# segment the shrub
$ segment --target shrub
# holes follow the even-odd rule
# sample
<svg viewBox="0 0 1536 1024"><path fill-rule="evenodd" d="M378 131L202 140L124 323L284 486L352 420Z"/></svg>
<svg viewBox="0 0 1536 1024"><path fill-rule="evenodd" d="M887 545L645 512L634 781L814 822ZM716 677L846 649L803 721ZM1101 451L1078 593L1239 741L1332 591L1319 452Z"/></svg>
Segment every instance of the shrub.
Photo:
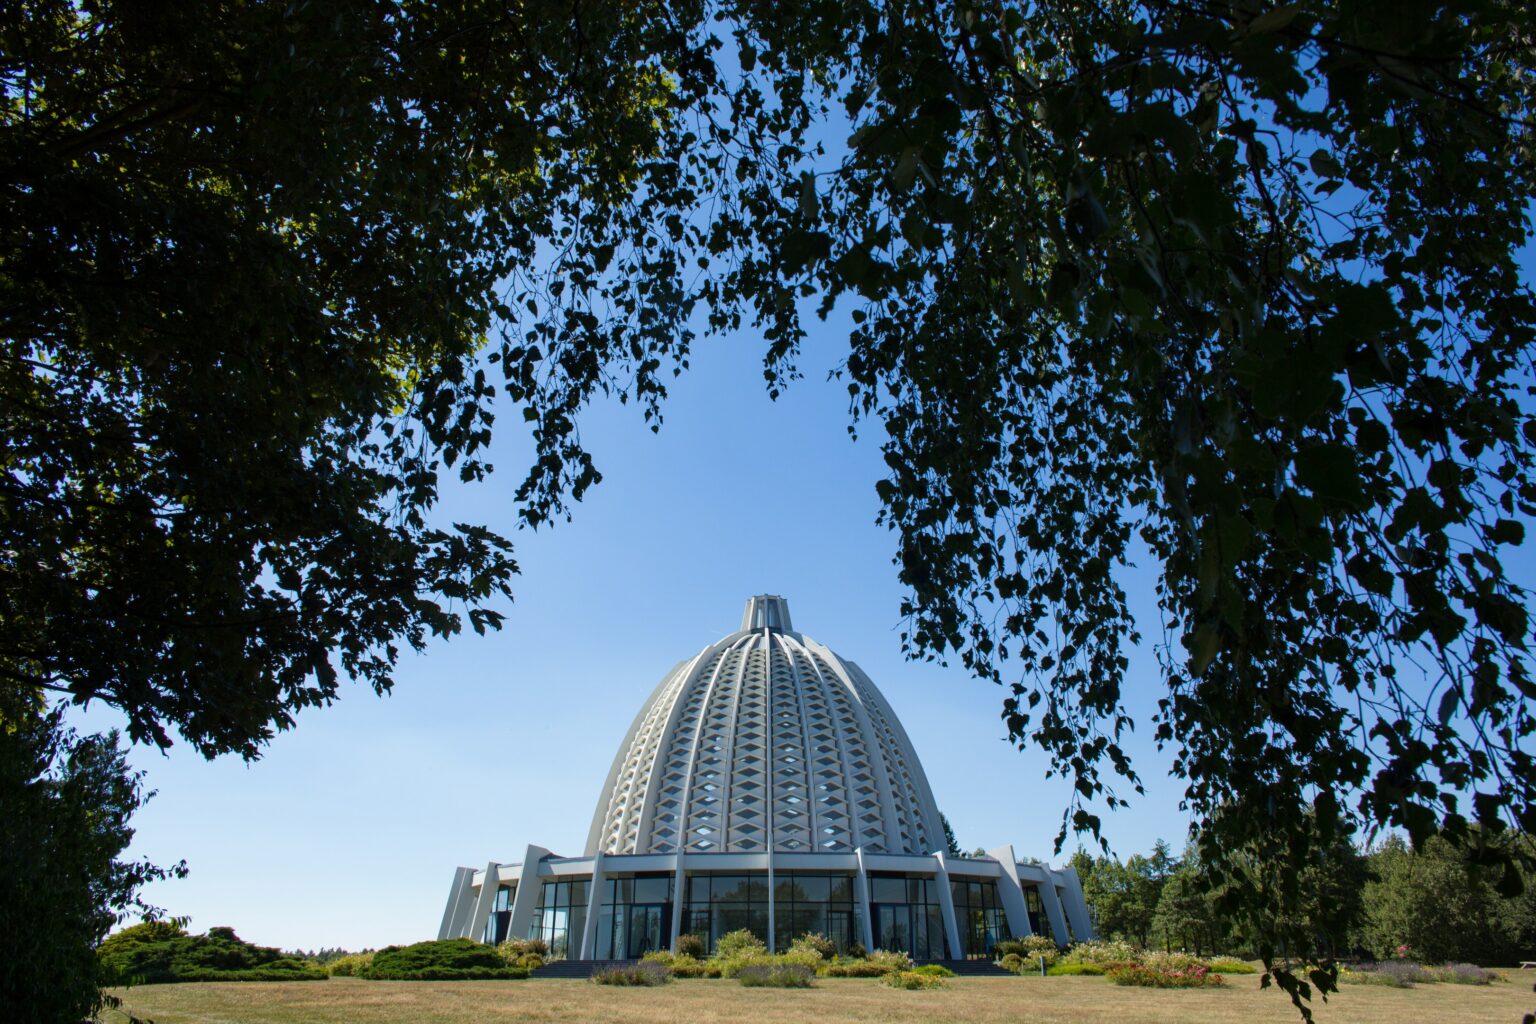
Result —
<svg viewBox="0 0 1536 1024"><path fill-rule="evenodd" d="M672 980L671 971L656 961L644 960L634 965L610 968L594 972L591 977L591 981L598 984L625 986L656 986L666 984Z"/></svg>
<svg viewBox="0 0 1536 1024"><path fill-rule="evenodd" d="M703 963L703 976L706 978L717 979L723 977L723 972L721 964L715 960L708 960Z"/></svg>
<svg viewBox="0 0 1536 1024"><path fill-rule="evenodd" d="M373 957L373 952L346 955L330 961L325 967L331 976L363 976L363 971L371 964Z"/></svg>
<svg viewBox="0 0 1536 1024"><path fill-rule="evenodd" d="M1074 963L1070 964L1058 964L1049 968L1046 972L1048 976L1102 976L1106 973L1106 969L1098 964L1084 963Z"/></svg>
<svg viewBox="0 0 1536 1024"><path fill-rule="evenodd" d="M906 970L887 973L883 979L885 983L893 987L906 990L930 989L946 987L947 983L944 978L916 970Z"/></svg>
<svg viewBox="0 0 1536 1024"><path fill-rule="evenodd" d="M720 976L728 979L737 977L744 968L752 966L767 966L772 964L774 959L765 952L754 955L750 954L727 958L716 957L714 961L720 967Z"/></svg>
<svg viewBox="0 0 1536 1024"><path fill-rule="evenodd" d="M999 966L1011 973L1022 974L1029 969L1028 962L1016 952L1007 952L998 962Z"/></svg>
<svg viewBox="0 0 1536 1024"><path fill-rule="evenodd" d="M437 980L506 978L515 979L529 977L530 968L509 965L498 948L464 938L446 940L421 942L406 946L390 946L375 952L371 964L357 975L377 980Z"/></svg>
<svg viewBox="0 0 1536 1024"><path fill-rule="evenodd" d="M692 956L680 954L674 956L668 965L674 977L695 978L708 976L708 965ZM717 969L716 977L720 976Z"/></svg>
<svg viewBox="0 0 1536 1024"><path fill-rule="evenodd" d="M1253 974L1258 973L1258 969L1253 965L1243 961L1226 958L1219 958L1208 961L1207 964L1211 970L1224 974Z"/></svg>
<svg viewBox="0 0 1536 1024"><path fill-rule="evenodd" d="M283 953L278 949L253 945L240 939L230 927L214 927L203 935L191 935L173 923L157 922L132 926L106 938L97 949L97 961L104 978L122 979L139 984L214 981L323 980L328 975L315 964Z"/></svg>
<svg viewBox="0 0 1536 1024"><path fill-rule="evenodd" d="M913 973L923 974L931 977L946 978L951 978L956 977L956 973L952 970L940 964L927 964L922 966L914 968Z"/></svg>
<svg viewBox="0 0 1536 1024"><path fill-rule="evenodd" d="M665 966L671 966L675 958L674 953L664 950L653 950L642 955L642 961L659 963Z"/></svg>
<svg viewBox="0 0 1536 1024"><path fill-rule="evenodd" d="M913 962L907 953L900 951L894 951L876 950L868 956L867 962L883 966L890 971L903 971L912 969Z"/></svg>
<svg viewBox="0 0 1536 1024"><path fill-rule="evenodd" d="M542 938L506 939L496 947L509 962L514 962L528 955L536 955L545 960L549 959L549 950L548 943Z"/></svg>
<svg viewBox="0 0 1536 1024"><path fill-rule="evenodd" d="M674 946L674 953L680 956L685 956L700 960L704 959L707 953L706 943L703 937L694 933L680 934Z"/></svg>
<svg viewBox="0 0 1536 1024"><path fill-rule="evenodd" d="M1140 951L1128 943L1117 941L1090 941L1076 944L1069 948L1059 961L1065 963L1092 963L1101 966L1124 963L1134 963L1141 959Z"/></svg>
<svg viewBox="0 0 1536 1024"><path fill-rule="evenodd" d="M1455 984L1489 985L1499 977L1496 973L1468 963L1449 963L1436 967L1424 968L1434 981Z"/></svg>
<svg viewBox="0 0 1536 1024"><path fill-rule="evenodd" d="M847 951L847 955L856 959L866 959L868 955L867 949L863 944L855 942L849 945Z"/></svg>
<svg viewBox="0 0 1536 1024"><path fill-rule="evenodd" d="M769 964L747 964L737 973L737 981L746 987L809 988L816 973L814 969L802 963L777 962Z"/></svg>
<svg viewBox="0 0 1536 1024"><path fill-rule="evenodd" d="M835 943L823 934L807 932L794 940L791 946L791 951L801 951L815 954L819 960L828 961L834 960L837 955Z"/></svg>
<svg viewBox="0 0 1536 1024"><path fill-rule="evenodd" d="M866 960L852 960L824 966L822 973L828 977L881 977L892 972L890 968L883 964L873 963Z"/></svg>
<svg viewBox="0 0 1536 1024"><path fill-rule="evenodd" d="M1201 963L1184 969L1149 966L1143 963L1124 962L1103 966L1104 974L1117 984L1161 988L1183 988L1216 987L1226 984L1221 975L1212 972Z"/></svg>
<svg viewBox="0 0 1536 1024"><path fill-rule="evenodd" d="M715 956L721 960L727 960L759 955L766 955L767 951L763 941L747 929L740 929L723 934L717 942Z"/></svg>
<svg viewBox="0 0 1536 1024"><path fill-rule="evenodd" d="M1338 979L1341 984L1378 985L1405 988L1412 987L1412 983L1404 978L1375 970L1369 966L1362 965L1352 968L1340 968Z"/></svg>

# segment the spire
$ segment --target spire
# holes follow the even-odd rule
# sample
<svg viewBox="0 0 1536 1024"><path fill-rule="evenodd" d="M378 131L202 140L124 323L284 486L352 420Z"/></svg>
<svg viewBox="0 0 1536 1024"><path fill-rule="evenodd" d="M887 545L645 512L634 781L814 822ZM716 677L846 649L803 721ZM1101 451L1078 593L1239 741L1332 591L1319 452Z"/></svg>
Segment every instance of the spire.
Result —
<svg viewBox="0 0 1536 1024"><path fill-rule="evenodd" d="M752 630L769 629L780 631L793 631L787 601L782 597L774 595L760 595L749 598L742 620L741 630Z"/></svg>

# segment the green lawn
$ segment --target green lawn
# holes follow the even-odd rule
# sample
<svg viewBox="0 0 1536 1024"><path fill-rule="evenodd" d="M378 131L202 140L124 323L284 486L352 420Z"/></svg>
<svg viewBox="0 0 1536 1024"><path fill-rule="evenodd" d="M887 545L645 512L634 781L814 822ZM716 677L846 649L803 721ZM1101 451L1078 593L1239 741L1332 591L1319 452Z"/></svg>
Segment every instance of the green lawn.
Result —
<svg viewBox="0 0 1536 1024"><path fill-rule="evenodd" d="M135 1015L162 1024L478 1024L485 1022L571 1022L577 1024L821 1024L843 1021L877 1024L1133 1024L1291 1024L1301 1019L1282 993L1259 990L1257 977L1232 977L1227 988L1204 990L1155 990L1119 987L1101 978L960 978L938 991L899 991L868 979L822 979L810 990L746 989L731 981L681 980L662 988L625 989L567 980L456 982L378 982L339 978L322 982L218 983L148 986L117 992ZM1525 1013L1536 1010L1536 996L1516 973L1513 982L1490 986L1428 985L1405 989L1352 985L1316 1009L1317 1024L1402 1024L1427 1020L1443 1024L1517 1024ZM106 1024L125 1024L124 1014L108 1013Z"/></svg>

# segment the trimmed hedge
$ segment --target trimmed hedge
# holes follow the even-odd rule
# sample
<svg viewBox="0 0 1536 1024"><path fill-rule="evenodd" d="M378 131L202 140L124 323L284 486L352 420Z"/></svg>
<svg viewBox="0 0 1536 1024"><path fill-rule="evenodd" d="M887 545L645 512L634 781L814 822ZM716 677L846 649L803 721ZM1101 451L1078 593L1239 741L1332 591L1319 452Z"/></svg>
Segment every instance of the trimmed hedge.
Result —
<svg viewBox="0 0 1536 1024"><path fill-rule="evenodd" d="M905 990L917 990L941 988L946 987L947 983L943 977L917 970L892 971L883 977L884 982L892 987Z"/></svg>
<svg viewBox="0 0 1536 1024"><path fill-rule="evenodd" d="M406 946L390 946L375 952L371 963L357 971L358 976L376 980L478 980L527 978L531 972L527 967L508 965L500 952L494 947L465 938L421 942Z"/></svg>
<svg viewBox="0 0 1536 1024"><path fill-rule="evenodd" d="M1085 963L1073 963L1071 964L1058 964L1047 969L1047 976L1102 976L1106 973L1104 968L1097 964Z"/></svg>

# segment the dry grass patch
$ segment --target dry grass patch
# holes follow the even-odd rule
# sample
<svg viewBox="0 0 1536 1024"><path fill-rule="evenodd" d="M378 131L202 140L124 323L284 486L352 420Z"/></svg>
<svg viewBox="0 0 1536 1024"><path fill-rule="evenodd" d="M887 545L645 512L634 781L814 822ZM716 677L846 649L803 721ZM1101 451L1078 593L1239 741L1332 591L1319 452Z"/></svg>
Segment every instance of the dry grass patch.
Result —
<svg viewBox="0 0 1536 1024"><path fill-rule="evenodd" d="M1293 1024L1301 1020L1282 993L1260 991L1255 977L1233 977L1227 987L1210 990L1157 990L1124 988L1095 977L1019 978L962 978L937 991L901 991L867 979L825 979L809 990L751 989L729 982L685 980L660 988L610 988L581 981L380 982L343 978L304 983L219 983L148 986L120 992L128 1009L159 1024L493 1024L497 1022L570 1022L574 1024L733 1024L835 1024L840 1021L885 1024ZM1351 987L1316 1009L1317 1024L1399 1024L1403 1021L1433 1020L1441 1024L1515 1023L1532 1007L1527 986L1497 983L1487 987L1436 985L1407 989ZM124 1024L123 1014L108 1014L107 1024Z"/></svg>

